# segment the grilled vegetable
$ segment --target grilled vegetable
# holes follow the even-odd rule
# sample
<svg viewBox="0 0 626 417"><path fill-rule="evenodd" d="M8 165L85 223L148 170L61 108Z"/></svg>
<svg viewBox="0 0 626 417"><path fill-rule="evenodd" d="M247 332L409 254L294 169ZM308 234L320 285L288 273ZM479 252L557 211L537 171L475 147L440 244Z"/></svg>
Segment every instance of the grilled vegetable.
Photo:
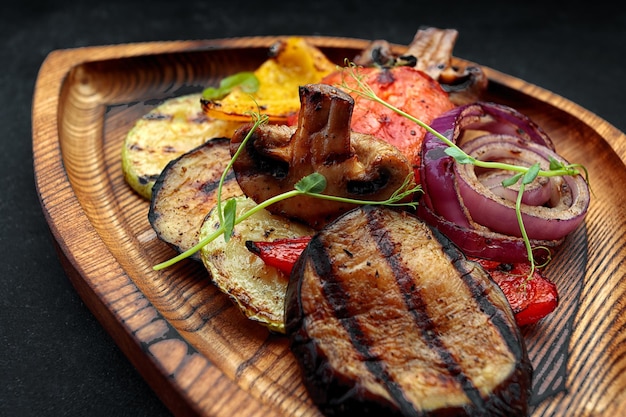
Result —
<svg viewBox="0 0 626 417"><path fill-rule="evenodd" d="M203 114L200 103L200 94L192 94L167 100L138 120L126 136L122 150L122 169L127 182L139 195L150 200L153 184L169 161L215 137L231 137L233 132L242 123L209 118Z"/></svg>
<svg viewBox="0 0 626 417"><path fill-rule="evenodd" d="M285 275L290 275L294 265L297 260L310 241L312 236L301 236L303 237L280 239L269 241L256 241L250 240L246 241L246 246L248 250L261 258L265 264L274 266L282 271Z"/></svg>
<svg viewBox="0 0 626 417"><path fill-rule="evenodd" d="M308 43L305 39L297 37L291 37L277 41L270 49L271 57L253 72L259 83L258 90L251 94L236 88L221 100L202 98L202 108L209 117L231 120L249 121L249 112L260 112L268 116L271 123L284 123L299 110L300 104L298 94L298 87L306 84L320 82L323 77L336 69L336 65L332 62L316 47Z"/></svg>
<svg viewBox="0 0 626 417"><path fill-rule="evenodd" d="M290 338L291 348L302 370L304 382L313 400L326 415L483 416L527 416L532 370L524 342L504 294L477 263L468 261L449 240L408 213L372 206L363 206L344 215L315 235L294 267L286 298L286 330Z"/></svg>
<svg viewBox="0 0 626 417"><path fill-rule="evenodd" d="M423 70L439 82L443 89L448 92L452 101L457 105L466 104L481 99L488 85L488 78L478 64L467 62L463 65L452 65L453 50L458 36L458 31L454 29L440 29L431 27L418 30L413 40L409 45L406 54L418 57L417 68Z"/></svg>
<svg viewBox="0 0 626 417"><path fill-rule="evenodd" d="M229 295L247 317L264 325L275 332L284 333L284 302L288 280L288 275L283 274L279 269L268 265L246 249L246 240L260 241L296 237L313 233L311 229L303 225L291 222L282 217L273 215L266 210L261 210L235 227L233 233L227 243L221 236L202 248L201 257L215 284L225 293ZM202 225L200 239L213 233L219 224L218 210L213 209ZM255 206L254 201L245 197L236 197L238 216Z"/></svg>
<svg viewBox="0 0 626 417"><path fill-rule="evenodd" d="M228 138L216 138L182 155L167 164L158 178L154 186L148 217L150 223L159 238L170 245L179 252L183 252L197 244L200 229L205 217L216 204L219 181L230 160L229 143ZM243 194L234 176L231 172L224 183L222 190L222 199ZM199 261L199 254L195 253L192 257Z"/></svg>
<svg viewBox="0 0 626 417"><path fill-rule="evenodd" d="M423 72L410 67L402 66L391 68L369 67L355 69L357 76L362 78L362 82L368 85L381 99L428 124L434 119L454 107L447 94L436 81ZM394 111L358 94L351 93L355 100L353 116L351 120L351 129L356 132L375 136L388 142L399 149L415 168L415 178L419 181L419 168L421 146L426 130ZM352 76L343 73L344 69L325 78L322 82L333 85L343 85L353 89L358 88L356 81Z"/></svg>
<svg viewBox="0 0 626 417"><path fill-rule="evenodd" d="M555 284L541 274L540 270L534 270L529 280L530 262L512 264L471 257L471 259L481 264L507 296L510 305L515 315L517 324L523 326L535 323L554 311L558 305L559 299L557 288Z"/></svg>
<svg viewBox="0 0 626 417"><path fill-rule="evenodd" d="M449 93L451 101L457 105L461 105L480 100L487 87L488 81L487 77L477 64L467 62L462 65L456 65L452 63L453 50L458 36L458 31L454 29L442 29L430 27L418 29L412 41L402 55L394 54L390 42L383 40L375 40L357 56L354 61L358 65L369 67L373 66L388 67L403 65L410 66L427 74L439 83L444 90Z"/></svg>
<svg viewBox="0 0 626 417"><path fill-rule="evenodd" d="M386 200L400 188L407 186L407 179L413 175L407 159L398 149L384 141L371 136L350 132L350 120L354 101L349 95L338 89L324 84L313 84L300 87L301 106L297 127L262 125L253 131L233 166L238 181L245 194L258 203L292 189L305 176L316 172L326 177L327 185L324 194L355 199L378 201ZM274 204L268 208L273 213L300 220L317 229L355 206L351 203L315 199L309 196L298 196ZM246 125L236 131L231 140L231 154L235 153L251 130L250 125ZM410 180L408 189L415 184Z"/></svg>
<svg viewBox="0 0 626 417"><path fill-rule="evenodd" d="M419 215L428 223L436 227L458 245L466 255L515 264L536 257L548 258L562 243L565 237L583 222L590 203L590 191L580 165L570 164L555 152L553 142L543 129L525 115L510 107L493 103L478 102L469 105L457 107L434 120L431 124L434 134L430 132L424 137L420 170L422 186L425 192L418 208ZM501 185L534 165L542 170L536 176L545 175L544 181L538 177L522 189L518 183L519 177L505 187ZM450 145L456 146L470 158L475 160L471 163L459 163L447 151ZM527 239L523 235L518 218L522 220ZM518 207L517 201L521 189L523 193ZM529 252L529 247L541 249Z"/></svg>

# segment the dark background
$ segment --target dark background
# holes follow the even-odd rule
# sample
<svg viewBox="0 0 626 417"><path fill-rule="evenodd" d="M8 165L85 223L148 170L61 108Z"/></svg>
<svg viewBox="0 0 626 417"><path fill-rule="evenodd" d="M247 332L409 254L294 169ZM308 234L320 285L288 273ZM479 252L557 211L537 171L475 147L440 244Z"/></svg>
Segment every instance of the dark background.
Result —
<svg viewBox="0 0 626 417"><path fill-rule="evenodd" d="M4 2L0 9L0 82L3 104L0 108L0 174L0 416L163 416L169 413L81 301L61 267L37 197L33 177L30 111L35 80L41 63L51 50L132 42L214 38L255 35L320 35L383 39L407 45L420 25L459 29L460 34L454 54L520 78L564 96L626 131L625 94L626 13L623 6L610 7L597 1L572 4L552 2L485 2L387 1L374 3L361 1L272 1L240 2L136 0L30 2Z"/></svg>

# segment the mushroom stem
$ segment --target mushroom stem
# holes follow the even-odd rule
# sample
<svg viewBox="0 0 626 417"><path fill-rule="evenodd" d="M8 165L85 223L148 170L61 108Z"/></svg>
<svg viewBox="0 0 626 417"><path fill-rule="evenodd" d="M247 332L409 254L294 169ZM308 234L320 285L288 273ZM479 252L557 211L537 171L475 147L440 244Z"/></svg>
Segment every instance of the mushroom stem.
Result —
<svg viewBox="0 0 626 417"><path fill-rule="evenodd" d="M352 97L341 90L324 84L320 84L313 88L309 85L300 87L301 108L298 121L298 128L292 139L295 148L304 151L309 150L312 164L330 164L336 162L341 162L351 157L353 153L350 144L350 126L352 111L354 104ZM306 152L295 152L301 155Z"/></svg>

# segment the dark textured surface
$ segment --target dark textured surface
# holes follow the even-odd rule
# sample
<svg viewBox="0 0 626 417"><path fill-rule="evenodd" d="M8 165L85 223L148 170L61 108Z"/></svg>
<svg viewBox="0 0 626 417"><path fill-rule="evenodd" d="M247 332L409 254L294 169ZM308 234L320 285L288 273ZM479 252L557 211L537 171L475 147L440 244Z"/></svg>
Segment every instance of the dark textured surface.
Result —
<svg viewBox="0 0 626 417"><path fill-rule="evenodd" d="M200 39L238 36L291 34L383 38L398 43L408 43L419 26L453 27L460 31L454 54L526 80L570 99L625 131L624 56L626 41L626 13L623 6L606 6L598 2L560 6L554 2L522 2L466 2L456 7L453 2L389 1L377 3L345 1L284 2L280 1L230 2L189 1L185 2L114 0L105 2L72 0L41 3L27 0L3 5L0 14L1 63L0 80L2 92L0 172L3 188L0 198L0 242L3 254L0 269L0 416L163 416L169 413L83 304L60 266L35 190L33 177L30 115L34 85L39 67L49 52L56 49L145 41Z"/></svg>

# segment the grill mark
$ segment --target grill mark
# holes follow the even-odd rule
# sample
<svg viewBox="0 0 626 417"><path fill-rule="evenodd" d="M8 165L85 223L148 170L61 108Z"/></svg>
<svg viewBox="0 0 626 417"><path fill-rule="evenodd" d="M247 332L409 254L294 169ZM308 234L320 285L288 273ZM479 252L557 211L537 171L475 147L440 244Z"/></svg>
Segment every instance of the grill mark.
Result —
<svg viewBox="0 0 626 417"><path fill-rule="evenodd" d="M432 229L434 236L440 243L444 252L453 264L456 270L460 272L462 280L468 289L472 297L476 302L483 313L488 316L506 344L508 349L514 356L518 363L524 356L524 345L519 343L519 337L506 318L501 310L497 308L489 299L489 297L484 296L485 288L478 283L472 276L471 270L467 269L470 263L466 262L464 257L459 253L458 249L450 244L446 237L441 234L437 229Z"/></svg>
<svg viewBox="0 0 626 417"><path fill-rule="evenodd" d="M437 337L436 322L428 315L425 304L415 284L410 272L402 262L394 248L399 244L392 239L384 222L375 210L367 210L368 221L366 223L372 237L392 270L408 311L412 314L417 327L420 331L423 339L429 348L437 353L451 376L459 382L464 392L470 401L481 408L485 405L479 391L472 381L464 372L462 367L445 345L441 339Z"/></svg>
<svg viewBox="0 0 626 417"><path fill-rule="evenodd" d="M371 343L357 321L348 309L349 301L349 293L343 290L342 282L335 273L332 267L329 254L320 239L313 238L309 244L312 248L314 253L322 254L313 265L317 275L326 277L322 288L324 295L350 338L352 346L364 359L365 366L377 379L381 380L402 411L404 415L417 417L421 415L410 402L406 401L401 388L382 365L377 356L372 353L369 347Z"/></svg>
<svg viewBox="0 0 626 417"><path fill-rule="evenodd" d="M218 187L220 182L220 177L216 180L207 182L201 185L200 188L204 194L211 194L216 191ZM235 175L233 171L231 170L226 174L224 184L228 183L234 180L235 180Z"/></svg>

